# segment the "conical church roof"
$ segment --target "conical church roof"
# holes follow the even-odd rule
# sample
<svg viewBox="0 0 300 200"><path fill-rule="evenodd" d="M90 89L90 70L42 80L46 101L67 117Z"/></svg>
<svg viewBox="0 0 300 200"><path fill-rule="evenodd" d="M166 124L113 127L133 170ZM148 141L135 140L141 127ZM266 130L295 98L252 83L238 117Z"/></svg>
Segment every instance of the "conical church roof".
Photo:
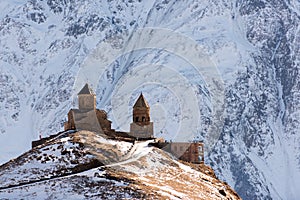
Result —
<svg viewBox="0 0 300 200"><path fill-rule="evenodd" d="M87 83L85 85L78 94L78 95L85 94L90 94L94 95L94 92L93 91L89 86Z"/></svg>
<svg viewBox="0 0 300 200"><path fill-rule="evenodd" d="M149 106L142 93L141 93L139 97L133 107L133 108L138 107L144 107L149 108Z"/></svg>

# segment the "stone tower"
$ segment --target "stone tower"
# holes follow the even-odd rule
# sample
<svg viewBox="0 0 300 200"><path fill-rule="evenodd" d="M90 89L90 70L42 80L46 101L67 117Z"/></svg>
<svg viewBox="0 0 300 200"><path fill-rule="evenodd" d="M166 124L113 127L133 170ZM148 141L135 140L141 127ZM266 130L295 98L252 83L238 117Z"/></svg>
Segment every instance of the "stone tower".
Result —
<svg viewBox="0 0 300 200"><path fill-rule="evenodd" d="M96 96L88 84L85 84L78 94L78 101L79 107L78 109L74 108L69 111L68 116L68 121L64 123L65 130L86 130L95 132L99 134L106 133L108 133L112 131L111 127L111 123L112 122L107 119L107 114L104 110L100 110L96 108Z"/></svg>
<svg viewBox="0 0 300 200"><path fill-rule="evenodd" d="M150 121L150 108L142 93L141 93L139 97L133 107L133 123L130 124L130 135L131 135L138 138L152 138L153 136L153 122Z"/></svg>
<svg viewBox="0 0 300 200"><path fill-rule="evenodd" d="M133 108L133 122L142 125L148 125L150 122L150 108L147 102L142 94L143 93L141 93L138 99L134 105Z"/></svg>
<svg viewBox="0 0 300 200"><path fill-rule="evenodd" d="M85 85L78 94L79 111L80 110L95 110L96 108L96 96L92 90L87 83Z"/></svg>

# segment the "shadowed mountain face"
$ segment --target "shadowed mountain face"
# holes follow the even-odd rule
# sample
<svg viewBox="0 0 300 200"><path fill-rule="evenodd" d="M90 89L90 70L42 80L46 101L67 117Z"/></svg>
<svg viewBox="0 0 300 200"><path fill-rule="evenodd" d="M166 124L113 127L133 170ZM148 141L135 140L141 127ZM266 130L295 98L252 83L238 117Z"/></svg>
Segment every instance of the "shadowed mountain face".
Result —
<svg viewBox="0 0 300 200"><path fill-rule="evenodd" d="M66 114L76 101L75 97L84 83L77 88L76 80L98 79L97 84L92 85L97 97L98 106L108 111L109 118L113 120L113 126L129 131L129 127L124 126L132 121L131 114L125 112L130 109L116 110L123 103L129 109L141 91L146 95L151 109L151 119L154 123L155 136L172 140L180 124L186 118L185 114L199 109L200 125L195 134L196 138L207 138L209 128L213 122L212 112L215 107L212 102L213 92L205 80L205 74L197 74L197 70L192 70L191 62L175 52L155 47L164 41L153 44L153 48L136 49L112 60L99 76L94 70L81 73L87 58L94 53L96 57L105 52L108 48L98 49L99 55L95 51L103 42L116 51L126 46L126 39L138 30L147 27L172 30L189 38L203 48L203 52L216 66L223 81L225 101L222 123L218 124L220 132L214 134L220 135L211 152L206 152L206 159L221 179L227 182L245 199L295 199L300 196L298 188L300 177L300 130L299 46L300 39L299 32L300 4L296 1L224 1L123 1L125 2L82 0L76 1L36 0L18 1L2 0L0 6L0 107L0 147L0 162L3 163L29 149L31 142L41 135L45 136L61 130ZM196 100L190 98L180 102L180 97L186 94L191 87ZM160 79L148 81L148 77L159 77L166 77L170 80L167 85ZM124 94L118 91L124 86L131 97L122 101ZM184 112L180 108L192 103L198 107ZM176 83L187 83L186 90L176 90ZM168 69L176 75L161 74L164 69ZM151 39L151 35L142 41L136 41L136 46ZM170 45L176 45L178 41L169 41ZM178 44L178 51L184 48ZM193 52L186 47L186 51ZM96 63L96 70L100 64Z"/></svg>
<svg viewBox="0 0 300 200"><path fill-rule="evenodd" d="M215 177L213 170L203 164L199 166L190 164L190 166L181 163L174 160L170 155L159 149L148 146L149 141L131 143L106 139L92 132L84 131L78 132L65 132L43 145L37 147L0 167L0 196L7 199L16 198L45 199L49 198L68 199L131 198L129 199L180 199L184 198L197 199L240 199L238 196L227 184L220 181Z"/></svg>

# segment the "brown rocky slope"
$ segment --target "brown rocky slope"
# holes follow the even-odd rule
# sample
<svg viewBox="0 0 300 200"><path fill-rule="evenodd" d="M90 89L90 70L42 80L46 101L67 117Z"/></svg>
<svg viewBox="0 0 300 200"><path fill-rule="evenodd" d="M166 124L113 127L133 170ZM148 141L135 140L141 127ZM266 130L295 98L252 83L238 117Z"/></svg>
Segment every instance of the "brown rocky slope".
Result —
<svg viewBox="0 0 300 200"><path fill-rule="evenodd" d="M240 199L240 197L225 183L217 179L212 169L204 165L195 165L177 161L169 154L157 148L148 146L151 141L147 141L131 143L122 141L109 140L92 132L84 131L77 132L65 132L48 142L29 151L17 158L8 162L0 167L0 199L18 199L22 198L29 199L213 199Z"/></svg>

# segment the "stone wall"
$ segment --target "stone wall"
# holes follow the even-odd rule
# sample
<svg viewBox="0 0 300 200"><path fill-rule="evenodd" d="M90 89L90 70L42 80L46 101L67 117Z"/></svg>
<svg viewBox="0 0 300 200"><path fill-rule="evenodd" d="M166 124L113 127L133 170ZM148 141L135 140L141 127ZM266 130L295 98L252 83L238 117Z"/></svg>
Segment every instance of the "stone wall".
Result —
<svg viewBox="0 0 300 200"><path fill-rule="evenodd" d="M131 123L130 126L130 132L128 134L134 137L139 138L152 138L154 137L153 130L153 122L149 122L149 124L147 125L140 125L137 123Z"/></svg>
<svg viewBox="0 0 300 200"><path fill-rule="evenodd" d="M171 142L165 144L162 149L170 153L176 157L177 158L184 161L195 163L199 163L204 162L204 144L201 142Z"/></svg>
<svg viewBox="0 0 300 200"><path fill-rule="evenodd" d="M99 133L108 132L112 131L111 126L111 121L107 119L107 115L105 111L101 110L87 110L71 109L68 114L68 120L64 125L64 129L67 130L75 130L73 129L80 130L86 130L95 132Z"/></svg>

